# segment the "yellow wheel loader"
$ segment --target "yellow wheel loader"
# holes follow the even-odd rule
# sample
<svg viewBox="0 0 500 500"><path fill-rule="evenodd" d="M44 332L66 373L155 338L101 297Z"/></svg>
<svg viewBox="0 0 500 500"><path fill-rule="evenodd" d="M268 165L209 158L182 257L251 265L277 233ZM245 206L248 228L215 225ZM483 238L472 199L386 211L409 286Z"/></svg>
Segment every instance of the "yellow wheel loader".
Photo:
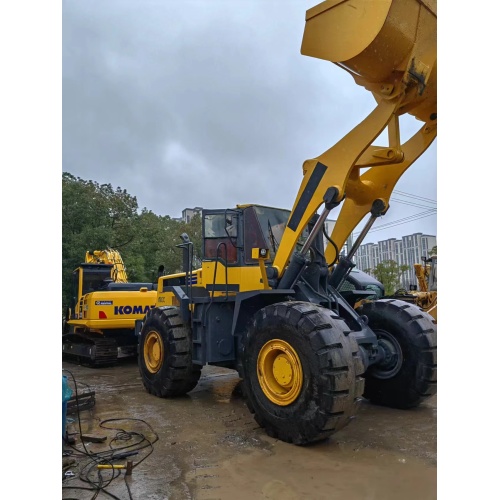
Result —
<svg viewBox="0 0 500 500"><path fill-rule="evenodd" d="M318 157L304 162L303 177L292 211L257 205L241 205L231 209L202 210L203 257L200 269L192 270L192 242L183 234L184 273L159 278L156 307L149 309L140 330L139 367L145 389L159 398L184 395L195 387L205 364L238 369L247 406L268 435L300 445L327 438L352 420L363 396L378 404L399 408L413 408L437 391L437 332L435 319L413 304L391 299L369 300L355 310L353 305L374 292L369 290L342 292L342 286L354 265L351 259L375 220L387 212L391 193L401 175L431 144L437 133L436 70L436 3L430 0L327 0L307 11L302 54L327 60L350 73L356 83L373 93L376 103L374 110L340 141ZM408 113L424 123L418 132L405 143L400 143L399 116ZM366 214L368 221L346 257L339 257L338 250ZM342 205L325 250L322 233L329 211ZM388 147L373 144L385 129L388 133Z"/></svg>
<svg viewBox="0 0 500 500"><path fill-rule="evenodd" d="M83 263L73 272L72 290L72 302L63 321L62 351L64 359L85 363L92 366L112 365L120 358L137 356L137 339L136 322L143 319L145 315L156 303L156 283L129 283L123 261L118 251L109 249L104 251L87 252Z"/></svg>
<svg viewBox="0 0 500 500"><path fill-rule="evenodd" d="M420 308L428 313L437 321L437 254L427 258L422 258L424 264L414 264L414 269L418 284L418 288L410 286L410 291L403 289L399 290L391 297L415 304Z"/></svg>

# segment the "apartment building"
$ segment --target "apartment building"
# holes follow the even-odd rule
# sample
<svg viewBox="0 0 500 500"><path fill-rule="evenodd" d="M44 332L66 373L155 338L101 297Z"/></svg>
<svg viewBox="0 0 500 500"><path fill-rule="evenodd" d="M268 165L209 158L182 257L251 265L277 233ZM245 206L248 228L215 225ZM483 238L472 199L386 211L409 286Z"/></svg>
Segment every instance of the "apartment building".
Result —
<svg viewBox="0 0 500 500"><path fill-rule="evenodd" d="M410 285L416 285L417 282L414 271L414 264L422 262L422 257L429 258L429 251L438 243L435 235L426 235L422 233L415 233L413 234L404 236L400 239L392 238L374 243L368 243L360 246L355 256L355 261L358 268L363 271L373 270L380 263L384 261L393 260L399 265L405 265L409 266L409 270L403 273L401 279L401 287L408 289Z"/></svg>
<svg viewBox="0 0 500 500"><path fill-rule="evenodd" d="M189 223L195 215L200 215L201 217L201 213L203 209L202 207L196 207L192 208L185 208L182 212L182 220L187 223Z"/></svg>
<svg viewBox="0 0 500 500"><path fill-rule="evenodd" d="M366 243L368 244L361 245L355 255L354 259L358 268L362 270L374 269L380 261L379 260L379 254L378 245L371 243Z"/></svg>

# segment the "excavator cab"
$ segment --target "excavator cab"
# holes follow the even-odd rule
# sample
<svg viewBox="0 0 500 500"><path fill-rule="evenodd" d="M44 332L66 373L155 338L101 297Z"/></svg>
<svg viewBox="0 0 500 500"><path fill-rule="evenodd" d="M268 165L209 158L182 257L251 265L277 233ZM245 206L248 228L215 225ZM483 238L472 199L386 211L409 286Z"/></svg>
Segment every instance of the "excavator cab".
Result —
<svg viewBox="0 0 500 500"><path fill-rule="evenodd" d="M88 293L98 291L107 280L113 281L111 277L113 266L108 264L89 264L83 263L73 272L72 285L72 300L70 308L75 314L77 305L82 296Z"/></svg>

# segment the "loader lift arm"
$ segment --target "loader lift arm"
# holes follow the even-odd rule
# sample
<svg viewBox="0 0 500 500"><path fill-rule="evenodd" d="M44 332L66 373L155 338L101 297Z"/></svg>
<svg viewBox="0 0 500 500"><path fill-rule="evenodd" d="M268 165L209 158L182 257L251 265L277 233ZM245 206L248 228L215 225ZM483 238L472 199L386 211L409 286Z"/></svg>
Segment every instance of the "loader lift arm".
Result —
<svg viewBox="0 0 500 500"><path fill-rule="evenodd" d="M372 92L377 103L375 109L360 123L332 147L317 157L305 161L303 167L304 176L273 265L279 278L282 278L298 239L309 221L324 202L326 206L321 217L324 221L332 207L344 202L330 238L340 249L349 235L366 214L372 211L371 225L374 219L387 211L391 194L399 178L430 145L437 135L437 121L436 2L431 0L382 0L375 2L368 0L327 0L306 11L306 23L301 52L305 55L329 60L349 72L357 83ZM399 116L408 113L424 123L419 131L404 144L400 143ZM387 129L389 147L378 146L373 143ZM335 258L334 246L329 242L325 254L328 263L332 263ZM336 192L334 203L325 203L325 194L333 188Z"/></svg>

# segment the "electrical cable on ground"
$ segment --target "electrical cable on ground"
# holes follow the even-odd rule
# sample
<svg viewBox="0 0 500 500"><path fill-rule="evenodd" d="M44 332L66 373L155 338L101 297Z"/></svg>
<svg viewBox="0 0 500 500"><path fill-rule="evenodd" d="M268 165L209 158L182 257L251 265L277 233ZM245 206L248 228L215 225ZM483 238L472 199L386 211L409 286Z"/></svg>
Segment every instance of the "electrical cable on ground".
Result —
<svg viewBox="0 0 500 500"><path fill-rule="evenodd" d="M112 473L111 477L107 479L103 478L102 471L96 467L101 464L112 465L112 461L134 455L143 449L150 448L149 453L132 465L133 469L153 453L154 449L153 445L159 440L159 436L147 422L141 419L124 417L104 420L99 425L102 429L114 430L118 431L109 444L109 449L101 452L91 453L87 448L84 440L82 440L83 450L67 443L72 449L66 451L64 455L78 456L82 459L87 456L90 460L81 465L78 477L81 481L88 483L90 487L63 485L63 489L81 489L95 492L90 500L95 500L101 492L117 500L122 500L107 490L112 481L121 475L121 469L109 469ZM131 422L143 423L154 437L150 439L140 432L123 429L123 425L119 427L108 426L112 422ZM78 394L77 383L72 373L65 369L63 371L70 373L75 389L75 397L77 406L78 424L79 432L82 437L82 432ZM125 483L130 500L134 500L125 474ZM123 442L129 442L129 444L113 446ZM97 469L97 478L94 476Z"/></svg>

